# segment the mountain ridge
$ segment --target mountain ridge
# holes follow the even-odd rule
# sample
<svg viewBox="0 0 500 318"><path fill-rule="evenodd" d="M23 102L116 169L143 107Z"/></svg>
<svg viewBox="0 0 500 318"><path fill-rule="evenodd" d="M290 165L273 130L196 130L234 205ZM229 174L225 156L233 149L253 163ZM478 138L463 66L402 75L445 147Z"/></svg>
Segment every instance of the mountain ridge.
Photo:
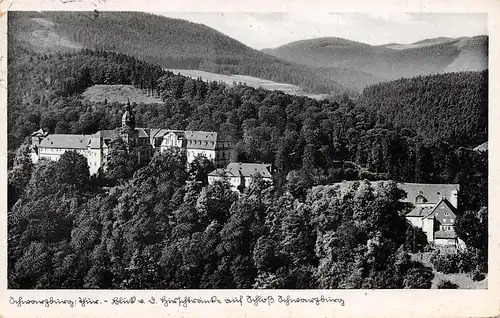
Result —
<svg viewBox="0 0 500 318"><path fill-rule="evenodd" d="M272 49L265 49L261 51L287 61L315 67L324 67L347 68L374 75L391 80L416 76L461 71L480 71L488 68L488 43L489 39L487 35L454 38L440 37L422 40L409 44L391 43L377 46L336 37L324 37L297 41L285 44Z"/></svg>
<svg viewBox="0 0 500 318"><path fill-rule="evenodd" d="M150 63L167 68L197 70L226 75L245 75L298 86L307 93L339 94L346 93L358 94L367 86L394 79L439 73L487 69L487 37L460 38L449 40L445 38L424 39L409 45L392 44L398 48L389 48L390 44L382 46L376 46L337 37L326 37L296 41L274 49L256 50L218 31L203 24L141 12L83 12L9 12L9 41L22 43L27 49L40 53L53 53L59 51L72 51L86 48L110 51L127 54Z"/></svg>
<svg viewBox="0 0 500 318"><path fill-rule="evenodd" d="M92 12L9 12L9 41L19 41L26 47L39 53L53 53L57 51L74 50L80 47L124 53L164 68L195 69L222 74L239 74L252 76L279 82L285 82L300 86L307 91L338 94L349 90L333 79L318 76L313 68L298 64L284 61L251 48L236 40L231 38L216 30L204 25L180 19L174 19L152 14L137 12L101 12L96 15Z"/></svg>

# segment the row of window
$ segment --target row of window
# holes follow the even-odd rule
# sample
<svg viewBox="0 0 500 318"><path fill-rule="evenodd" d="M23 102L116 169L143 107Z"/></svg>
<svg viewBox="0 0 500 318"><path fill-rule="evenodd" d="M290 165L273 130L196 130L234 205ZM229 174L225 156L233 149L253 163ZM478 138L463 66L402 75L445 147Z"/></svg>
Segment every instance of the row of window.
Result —
<svg viewBox="0 0 500 318"><path fill-rule="evenodd" d="M88 151L84 149L74 149L68 148L70 149L60 148L40 148L41 152L50 153L61 153L61 154L67 151L75 151L79 153L88 154L95 157L98 155L98 152L92 151Z"/></svg>
<svg viewBox="0 0 500 318"><path fill-rule="evenodd" d="M63 148L40 148L40 152L45 152L60 153L64 153L65 151L69 151L74 150L78 152L86 152L86 150L84 149L79 149L67 148L69 149Z"/></svg>
<svg viewBox="0 0 500 318"><path fill-rule="evenodd" d="M444 212L444 216L450 216L450 213L448 212ZM439 216L439 212L436 212L435 215L438 216ZM443 208L442 206L441 208Z"/></svg>
<svg viewBox="0 0 500 318"><path fill-rule="evenodd" d="M219 156L219 152L216 152L216 157L217 161L219 159L226 159L226 152L222 151L221 153L220 151L221 156L220 154ZM230 159L230 152L227 152L227 159Z"/></svg>
<svg viewBox="0 0 500 318"><path fill-rule="evenodd" d="M195 144L195 145L197 144L201 145L203 142L202 140L189 140L189 143L190 145ZM208 145L208 141L204 141L205 146L206 145ZM210 145L212 145L215 143L212 141L210 141Z"/></svg>
<svg viewBox="0 0 500 318"><path fill-rule="evenodd" d="M188 157L196 158L195 157L199 154L192 152L188 152ZM212 158L212 153L202 153L208 158Z"/></svg>

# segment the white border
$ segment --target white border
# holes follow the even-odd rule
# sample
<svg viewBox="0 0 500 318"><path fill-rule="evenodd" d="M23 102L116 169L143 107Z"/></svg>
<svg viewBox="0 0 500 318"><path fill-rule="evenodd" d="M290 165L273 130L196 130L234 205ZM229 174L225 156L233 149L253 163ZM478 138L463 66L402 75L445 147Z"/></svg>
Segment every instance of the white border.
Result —
<svg viewBox="0 0 500 318"><path fill-rule="evenodd" d="M4 209L0 214L0 262L1 266L0 285L0 317L22 317L115 316L179 316L252 317L275 316L298 317L325 317L330 316L357 317L488 317L500 315L500 296L498 292L500 267L498 255L500 243L498 231L499 217L499 201L495 193L499 181L498 144L494 136L499 136L497 121L500 117L499 66L500 48L498 40L500 33L500 2L490 1L391 1L366 1L352 0L347 3L339 1L304 1L290 0L268 1L191 0L187 1L133 0L88 0L71 2L40 0L20 0L0 3L0 34L0 105L1 113L0 160L2 183L0 202L7 202L6 171L7 114L6 109L6 36L7 15L3 13L7 10L76 10L172 12L176 11L251 12L283 12L313 10L336 12L353 12L388 11L399 12L488 13L490 78L489 139L489 196L490 240L488 290L314 290L310 291L258 290L123 291L96 291L92 290L74 291L23 291L7 290L6 248L7 236L7 214ZM9 297L40 298L51 297L76 299L80 297L107 299L135 296L146 300L153 296L157 299L163 297L207 297L216 295L219 299L241 295L272 295L276 300L278 295L324 296L344 299L346 305L330 304L319 306L310 304L285 306L280 304L254 306L250 304L217 306L209 305L192 305L186 308L173 306L168 307L143 305L123 306L104 305L72 308L63 306L45 308L37 306L19 308L9 304Z"/></svg>

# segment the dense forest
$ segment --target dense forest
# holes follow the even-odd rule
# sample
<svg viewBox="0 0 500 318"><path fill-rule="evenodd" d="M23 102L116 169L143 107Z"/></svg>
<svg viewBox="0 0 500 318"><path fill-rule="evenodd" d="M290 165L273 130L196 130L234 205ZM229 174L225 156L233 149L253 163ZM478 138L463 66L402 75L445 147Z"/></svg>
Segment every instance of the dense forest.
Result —
<svg viewBox="0 0 500 318"><path fill-rule="evenodd" d="M409 128L428 139L447 139L457 145L471 146L478 145L487 140L488 114L488 71L472 72L450 73L428 76L422 76L378 84L366 88L357 105L373 109L377 112L383 114L395 126Z"/></svg>
<svg viewBox="0 0 500 318"><path fill-rule="evenodd" d="M56 49L74 51L76 47L119 52L130 55L163 68L190 69L197 69L216 73L249 75L265 79L297 85L307 91L321 93L339 93L348 90L332 77L317 73L314 68L284 61L253 49L217 31L206 26L178 19L173 19L151 14L135 12L99 12L96 16L95 12L9 12L9 42L16 40L41 53L50 52ZM63 40L45 45L51 38L45 32ZM66 48L60 43L69 43Z"/></svg>
<svg viewBox="0 0 500 318"><path fill-rule="evenodd" d="M157 90L158 84L157 80L167 72L158 67L122 54L103 51L83 50L77 53L39 54L34 53L14 44L9 48L8 98L9 110L8 115L9 149L14 149L22 143L23 139L41 126L47 129L52 133L91 133L97 131L96 123L102 129L109 126L109 122L98 111L94 114L85 110L91 105L83 105L78 95L93 84L127 84L152 91ZM113 123L119 118L119 113L115 113L108 119Z"/></svg>
<svg viewBox="0 0 500 318"><path fill-rule="evenodd" d="M321 101L243 86L232 87L178 76L125 55L101 51L85 50L75 53L44 55L20 49L9 55L9 247L9 288L404 288L429 288L433 277L431 269L411 260L407 234L413 232L402 216L406 208L398 201L404 194L397 189L393 181L461 184L460 213L466 219L457 230L470 246L461 259L475 260L466 269L485 273L487 218L487 157L487 152L474 152L468 143L451 138L446 129L436 129L432 136L421 133L404 122L394 122L390 112L382 112L368 103L369 98L376 101L375 88L368 89L366 99L360 104L343 95ZM172 152L157 156L145 167L138 167L118 139L111 152L123 157L106 172L91 178L84 158L70 151L57 162L31 163L25 137L41 127L52 133L89 133L119 127L123 105L115 103L90 103L81 99L79 92L92 84L133 84L157 92L164 104L133 104L138 126L163 128L217 131L231 139L238 150L240 161L272 163L275 183L257 182L238 197L226 181L207 186L206 174L214 167L201 157L186 172L184 155ZM454 118L447 118L446 122L472 115L478 123L467 121L452 127L460 137L477 128L477 141L486 127L481 128L484 104L474 101L469 108L458 107ZM470 100L484 93L472 89L454 91L458 100ZM431 90L425 97L445 103L439 90ZM457 73L448 75L458 80L483 74ZM362 180L343 189L335 183L343 180ZM415 108L410 117L423 121L427 116ZM380 185L372 184L367 180L391 180ZM420 83L428 78L415 79L415 89L421 89ZM434 81L444 80L443 87L450 81L447 77L435 77ZM469 235L471 225L477 235ZM126 172L120 166L130 167Z"/></svg>

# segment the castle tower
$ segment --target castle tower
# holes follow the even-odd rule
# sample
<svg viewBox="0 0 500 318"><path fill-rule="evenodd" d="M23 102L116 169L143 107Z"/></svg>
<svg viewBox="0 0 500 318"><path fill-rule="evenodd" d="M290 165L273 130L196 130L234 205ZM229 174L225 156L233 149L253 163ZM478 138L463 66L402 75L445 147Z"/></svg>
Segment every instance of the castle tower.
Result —
<svg viewBox="0 0 500 318"><path fill-rule="evenodd" d="M130 146L135 147L137 144L138 137L138 133L135 129L135 117L131 108L130 102L128 99L127 104L124 112L122 116L122 126L120 130L120 135L125 142Z"/></svg>
<svg viewBox="0 0 500 318"><path fill-rule="evenodd" d="M122 116L122 127L128 127L132 129L135 129L135 117L131 108L130 102L128 99L127 103L127 107L126 105L125 111Z"/></svg>

